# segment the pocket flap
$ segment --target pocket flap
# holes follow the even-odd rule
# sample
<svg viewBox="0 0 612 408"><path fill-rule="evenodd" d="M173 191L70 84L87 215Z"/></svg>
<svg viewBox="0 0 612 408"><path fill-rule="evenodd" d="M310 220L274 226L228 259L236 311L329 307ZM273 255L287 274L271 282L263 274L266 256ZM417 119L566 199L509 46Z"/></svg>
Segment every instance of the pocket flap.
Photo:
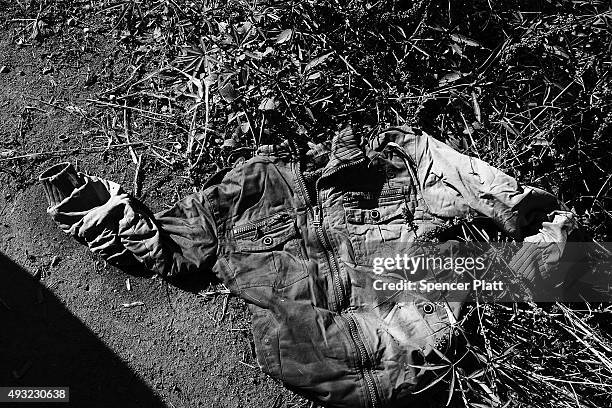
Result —
<svg viewBox="0 0 612 408"><path fill-rule="evenodd" d="M297 228L294 219L286 212L280 212L267 217L233 227L233 235L236 242L236 250L244 252L268 251L282 245L292 238L297 236Z"/></svg>
<svg viewBox="0 0 612 408"><path fill-rule="evenodd" d="M400 204L397 204L388 206L379 207L372 209L346 209L345 211L347 222L354 224L404 224L406 221L403 211L404 207Z"/></svg>

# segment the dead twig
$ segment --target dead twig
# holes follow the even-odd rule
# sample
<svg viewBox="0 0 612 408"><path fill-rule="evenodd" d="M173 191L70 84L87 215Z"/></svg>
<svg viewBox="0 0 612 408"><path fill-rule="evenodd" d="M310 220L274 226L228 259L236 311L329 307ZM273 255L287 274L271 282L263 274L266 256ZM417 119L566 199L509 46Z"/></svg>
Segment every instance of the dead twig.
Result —
<svg viewBox="0 0 612 408"><path fill-rule="evenodd" d="M134 196L136 197L140 197L140 190L139 175L141 167L143 155L141 153L138 157L134 174L133 184L133 188Z"/></svg>
<svg viewBox="0 0 612 408"><path fill-rule="evenodd" d="M200 292L198 294L199 296L206 297L212 297L220 295L226 295L231 294L230 290L226 288L223 289L211 290Z"/></svg>
<svg viewBox="0 0 612 408"><path fill-rule="evenodd" d="M102 151L106 150L110 148L116 148L132 146L138 146L147 145L147 142L135 142L131 143L125 143L110 145L102 147L79 148L67 149L62 149L50 151L46 151L21 155L17 156L9 157L4 158L0 157L0 162L5 162L22 159L37 158L40 156L54 155L65 154L73 154L81 152L89 152Z"/></svg>
<svg viewBox="0 0 612 408"><path fill-rule="evenodd" d="M85 101L99 105L120 109L128 109L149 115L153 115L161 117L166 119L170 119L173 117L170 115L164 114L129 106L124 106L112 103L102 101L93 99L88 99ZM157 120L156 117L152 119Z"/></svg>
<svg viewBox="0 0 612 408"><path fill-rule="evenodd" d="M102 94L103 95L112 93L119 89L123 88L126 85L131 81L142 67L142 64L139 64L139 65L135 67L130 77L118 85L110 89L103 91Z"/></svg>
<svg viewBox="0 0 612 408"><path fill-rule="evenodd" d="M124 308L130 308L143 306L145 305L144 302L140 301L134 301L136 302L124 303L120 305Z"/></svg>
<svg viewBox="0 0 612 408"><path fill-rule="evenodd" d="M125 138L127 143L131 143L130 136L130 129L129 116L127 102L125 102L124 107L123 114L124 132ZM128 149L130 155L133 163L137 165L137 169L139 165L139 160L136 155L132 146L130 145Z"/></svg>

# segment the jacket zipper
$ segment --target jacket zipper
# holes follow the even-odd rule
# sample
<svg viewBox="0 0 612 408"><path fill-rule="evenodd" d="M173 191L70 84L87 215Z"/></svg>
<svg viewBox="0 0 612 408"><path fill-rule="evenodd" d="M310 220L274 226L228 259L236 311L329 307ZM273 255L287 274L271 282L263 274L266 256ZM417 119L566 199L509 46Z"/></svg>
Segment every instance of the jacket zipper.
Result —
<svg viewBox="0 0 612 408"><path fill-rule="evenodd" d="M322 219L322 210L319 197L317 197L317 202L312 204L309 196L299 167L299 163L295 162L294 169L296 178L309 210L312 210L314 223L316 232L332 274L332 283L335 299L335 310L340 318L346 322L349 330L349 336L354 344L355 348L359 354L359 370L363 375L366 385L367 394L372 408L379 408L380 399L377 393L373 373L369 365L369 357L365 345L361 339L357 328L357 324L350 314L341 314L342 308L345 302L346 290L341 278L339 266L335 257L329 254L333 249L323 226ZM327 175L332 174L345 168L362 163L366 159L362 159L353 163L349 163L339 166L332 172ZM316 189L318 194L319 190L318 179Z"/></svg>
<svg viewBox="0 0 612 408"><path fill-rule="evenodd" d="M313 214L314 225L318 240L324 251L323 251L332 274L332 282L334 297L334 305L335 311L339 311L342 302L340 297L343 292L343 288L340 277L339 267L334 257L329 254L331 246L322 226L321 208L317 201L313 203L306 187L303 177L299 168L299 162L295 162L293 167L296 180L298 181L298 186L304 198L309 211Z"/></svg>
<svg viewBox="0 0 612 408"><path fill-rule="evenodd" d="M314 223L318 238L324 250L324 253L326 257L332 273L332 283L335 303L334 306L335 311L339 312L344 305L345 300L346 290L343 284L340 274L340 269L336 259L333 254L329 255L333 250L331 244L322 224L322 215L321 217L322 210L318 204L313 208L314 214Z"/></svg>
<svg viewBox="0 0 612 408"><path fill-rule="evenodd" d="M315 204L314 217L314 221L319 239L320 240L332 271L332 280L334 289L335 301L335 310L340 312L344 306L347 299L345 299L347 292L340 274L340 269L336 259L333 255L333 249L330 241L325 231L323 223L323 210L321 206L321 200L319 196ZM323 176L328 177L344 169L361 164L366 160L362 158L354 162L346 163L336 167L330 172ZM317 179L316 186L317 195L319 195L319 183L321 179ZM328 252L332 252L331 260Z"/></svg>
<svg viewBox="0 0 612 408"><path fill-rule="evenodd" d="M377 393L372 370L370 367L368 354L364 344L360 339L357 324L351 314L345 314L340 316L346 321L349 331L351 339L354 343L359 355L359 369L363 374L366 385L367 396L370 402L372 408L376 408L381 407L379 403L380 399Z"/></svg>
<svg viewBox="0 0 612 408"><path fill-rule="evenodd" d="M391 188L393 189L382 190L380 193L380 197L395 196L403 194L403 191L405 191L401 188Z"/></svg>

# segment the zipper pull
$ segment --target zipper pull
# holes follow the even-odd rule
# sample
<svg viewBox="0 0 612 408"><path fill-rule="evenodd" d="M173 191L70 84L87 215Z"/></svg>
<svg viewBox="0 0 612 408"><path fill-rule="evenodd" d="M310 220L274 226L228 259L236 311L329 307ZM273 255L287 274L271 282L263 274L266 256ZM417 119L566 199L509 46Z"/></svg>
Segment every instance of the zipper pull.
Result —
<svg viewBox="0 0 612 408"><path fill-rule="evenodd" d="M261 238L261 231L260 227L256 226L255 229L253 237L251 239L252 241L256 241L260 238Z"/></svg>
<svg viewBox="0 0 612 408"><path fill-rule="evenodd" d="M317 206L316 205L313 209L314 215L314 225L318 227L321 225L321 209Z"/></svg>

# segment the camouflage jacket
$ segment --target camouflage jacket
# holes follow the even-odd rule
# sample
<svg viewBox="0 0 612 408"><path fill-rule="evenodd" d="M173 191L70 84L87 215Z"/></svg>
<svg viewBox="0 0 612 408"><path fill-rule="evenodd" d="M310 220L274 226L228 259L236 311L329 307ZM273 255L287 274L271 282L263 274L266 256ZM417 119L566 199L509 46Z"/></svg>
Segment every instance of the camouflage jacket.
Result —
<svg viewBox="0 0 612 408"><path fill-rule="evenodd" d="M113 182L76 172L69 166L55 166L41 176L50 204L48 211L61 228L110 262L120 266L138 262L165 277L189 273L215 273L235 295L246 301L252 313L252 329L258 362L263 371L280 380L288 387L328 407L388 407L414 400L413 392L423 387L428 376L422 366L451 336L461 302L435 302L404 292L377 302L373 292L372 260L379 247L391 243L407 244L421 240L435 240L450 220L483 217L493 221L506 235L522 241L527 235L560 242L567 236L566 222L540 222L536 216L561 208L556 199L541 190L520 186L517 181L483 161L460 154L448 146L415 129L401 127L387 129L363 146L348 128L336 136L321 168L308 167L308 156L286 146L260 148L257 155L214 177L202 190L176 203L171 209L154 214ZM526 256L516 268L526 276L545 273L547 262L541 257Z"/></svg>

